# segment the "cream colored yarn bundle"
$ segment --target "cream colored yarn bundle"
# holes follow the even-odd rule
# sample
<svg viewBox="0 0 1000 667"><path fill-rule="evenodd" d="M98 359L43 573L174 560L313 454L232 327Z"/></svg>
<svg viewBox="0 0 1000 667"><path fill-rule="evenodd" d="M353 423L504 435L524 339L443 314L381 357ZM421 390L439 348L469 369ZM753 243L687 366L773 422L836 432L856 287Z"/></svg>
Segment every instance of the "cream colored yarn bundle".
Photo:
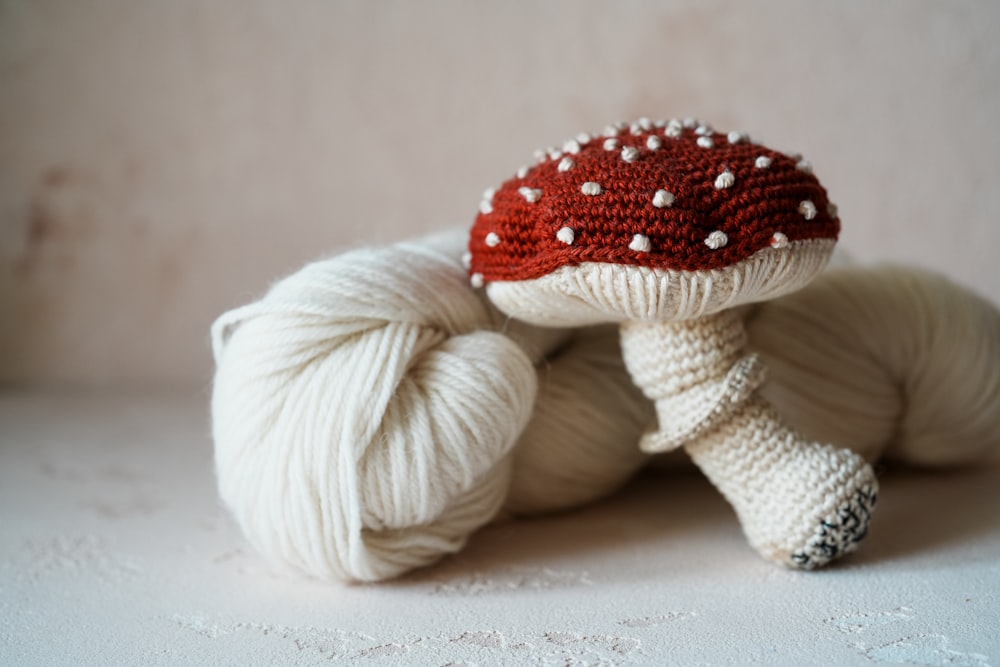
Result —
<svg viewBox="0 0 1000 667"><path fill-rule="evenodd" d="M1000 461L1000 313L994 305L939 275L923 270L899 266L859 267L842 266L831 268L801 291L758 306L746 320L751 345L767 362L770 380L760 392L807 438L851 448L871 461L883 457L915 465L946 466Z"/></svg>
<svg viewBox="0 0 1000 667"><path fill-rule="evenodd" d="M501 322L468 287L454 247L450 253L436 241L351 253L309 266L274 286L262 301L224 314L213 326L213 341L218 366L212 405L219 491L253 545L273 559L318 577L376 580L394 576L458 549L470 533L496 515L507 494L510 450L531 414L538 385L532 357L547 354L559 334L525 336L520 347L514 337L498 333Z"/></svg>
<svg viewBox="0 0 1000 667"><path fill-rule="evenodd" d="M581 329L539 369L539 387L533 416L514 449L511 485L505 508L516 514L536 513L569 508L603 497L616 489L650 459L636 446L643 431L654 418L653 407L633 383L624 368L618 341L618 327L601 326Z"/></svg>
<svg viewBox="0 0 1000 667"><path fill-rule="evenodd" d="M574 505L604 495L627 479L646 459L633 445L649 413L621 368L614 336L594 330L572 342L568 331L532 327L508 320L470 287L460 260L466 235L458 232L389 248L356 251L310 265L275 285L261 301L226 313L213 326L213 347L217 364L212 409L218 483L221 496L254 546L273 560L323 579L382 580L428 563L462 547L468 535L495 516L505 502L516 511L539 511ZM516 462L524 471L508 495L512 446L522 436Z"/></svg>
<svg viewBox="0 0 1000 667"><path fill-rule="evenodd" d="M418 242L353 252L312 264L275 285L262 300L222 315L212 329L217 368L211 409L220 495L253 545L274 561L319 578L373 581L388 578L426 564L460 548L471 533L503 512L538 512L578 505L611 493L648 460L637 448L641 434L655 419L653 409L623 369L616 328L542 329L507 320L470 287L461 259L467 232L460 230ZM764 357L771 374L761 393L791 424L809 438L850 448L870 459L884 455L920 464L941 465L1000 459L1000 317L994 307L937 276L911 269L832 269L803 290L745 312L751 347Z"/></svg>

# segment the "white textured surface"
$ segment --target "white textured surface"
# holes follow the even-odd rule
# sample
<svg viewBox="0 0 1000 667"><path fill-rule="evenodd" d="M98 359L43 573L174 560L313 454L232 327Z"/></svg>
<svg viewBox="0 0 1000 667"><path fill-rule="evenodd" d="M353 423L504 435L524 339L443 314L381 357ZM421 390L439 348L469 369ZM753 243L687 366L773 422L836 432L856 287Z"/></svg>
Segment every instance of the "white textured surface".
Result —
<svg viewBox="0 0 1000 667"><path fill-rule="evenodd" d="M281 575L250 553L215 499L204 395L172 395L119 397L5 394L0 403L0 665L144 664L309 665L341 660L380 665L507 664L865 665L888 664L997 666L1000 662L1000 469L939 474L894 471L884 474L882 499L868 542L841 564L815 573L790 572L760 560L747 546L726 503L702 478L684 473L643 478L610 501L579 511L537 520L499 524L480 532L460 555L423 572L389 584L351 587L316 583Z"/></svg>

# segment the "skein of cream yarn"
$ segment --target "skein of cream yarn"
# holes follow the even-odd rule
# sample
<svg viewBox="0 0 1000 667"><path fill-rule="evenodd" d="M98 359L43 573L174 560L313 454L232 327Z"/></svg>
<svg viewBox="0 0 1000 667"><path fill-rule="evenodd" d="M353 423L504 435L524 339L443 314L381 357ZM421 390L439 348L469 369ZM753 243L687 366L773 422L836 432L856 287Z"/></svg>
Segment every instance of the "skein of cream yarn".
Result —
<svg viewBox="0 0 1000 667"><path fill-rule="evenodd" d="M533 416L514 449L511 485L505 508L514 514L531 514L570 508L610 495L650 459L636 446L642 433L656 419L653 406L632 381L625 368L619 346L617 325L580 328L564 346L553 354L544 368L540 369L538 395Z"/></svg>
<svg viewBox="0 0 1000 667"><path fill-rule="evenodd" d="M212 409L219 492L253 545L273 560L318 577L369 581L390 578L460 548L469 534L497 514L506 496L510 466L509 453L531 413L538 385L532 358L509 337L496 332L493 315L467 286L456 252L443 250L439 241L360 251L310 265L275 285L261 301L225 314L213 326L213 345L217 364ZM542 342L536 354L547 352Z"/></svg>
<svg viewBox="0 0 1000 667"><path fill-rule="evenodd" d="M871 461L882 457L920 466L947 466L1000 461L1000 310L977 295L930 271L897 266L831 268L799 292L760 305L746 321L752 347L762 354L769 369L769 380L761 393L808 439L850 448Z"/></svg>
<svg viewBox="0 0 1000 667"><path fill-rule="evenodd" d="M506 498L516 511L539 511L578 504L605 495L625 481L646 460L632 445L646 414L617 358L615 340L608 335L576 344L568 331L533 327L509 320L470 287L460 260L467 234L457 231L415 243L349 253L310 265L275 285L262 300L222 315L212 327L213 347L217 365L212 402L216 468L220 494L252 544L272 560L319 578L369 581L390 578L458 550L473 531L499 514ZM525 431L518 465L530 471L508 495L512 447ZM601 372L609 365L619 370L609 397L598 391ZM572 395L580 377L588 378L589 397L582 400ZM576 466L552 463L553 451L566 458L577 450ZM617 415L634 418L622 426ZM533 410L537 416L526 432Z"/></svg>
<svg viewBox="0 0 1000 667"><path fill-rule="evenodd" d="M571 331L533 327L507 319L469 286L461 260L467 231L459 230L416 242L348 253L312 264L276 284L262 300L221 315L211 330L217 367L211 405L219 491L251 543L271 560L318 578L369 581L391 578L460 549L472 532L501 514L551 511L589 502L613 492L648 460L635 444L655 414L623 367L615 328L599 327ZM992 306L935 275L906 269L846 269L829 271L804 290L748 311L750 343L765 356L772 378L763 393L805 436L852 448L871 458L883 455L931 465L997 459L1000 446L1000 316Z"/></svg>

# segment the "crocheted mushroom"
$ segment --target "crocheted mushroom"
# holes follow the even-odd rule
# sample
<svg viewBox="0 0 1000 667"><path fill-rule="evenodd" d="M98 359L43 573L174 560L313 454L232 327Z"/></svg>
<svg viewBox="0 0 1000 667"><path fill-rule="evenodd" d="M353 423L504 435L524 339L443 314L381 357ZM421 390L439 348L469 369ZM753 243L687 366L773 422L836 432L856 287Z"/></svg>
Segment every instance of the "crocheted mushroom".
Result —
<svg viewBox="0 0 1000 667"><path fill-rule="evenodd" d="M807 162L750 142L744 133L720 133L692 119L653 123L643 118L635 124L609 126L600 137L582 133L559 148L536 152L536 165L521 168L515 177L485 194L471 234L467 258L472 285L486 288L491 301L512 316L540 325L576 325L619 321L623 356L634 382L655 402L659 426L645 434L639 446L649 453L683 447L735 508L749 542L765 557L798 568L814 568L855 549L866 534L878 487L872 470L856 453L801 439L756 391L766 376L762 361L746 351L747 340L738 306L779 296L805 285L823 268L833 250L840 227L837 213Z"/></svg>

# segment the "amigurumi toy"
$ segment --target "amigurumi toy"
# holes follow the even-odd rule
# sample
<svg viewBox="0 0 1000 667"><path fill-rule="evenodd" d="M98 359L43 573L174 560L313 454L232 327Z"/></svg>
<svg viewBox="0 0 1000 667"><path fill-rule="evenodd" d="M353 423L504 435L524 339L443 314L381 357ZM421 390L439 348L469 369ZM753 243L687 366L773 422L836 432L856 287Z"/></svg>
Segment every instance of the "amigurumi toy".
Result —
<svg viewBox="0 0 1000 667"><path fill-rule="evenodd" d="M692 119L612 125L599 137L581 134L486 195L470 237L470 270L473 287L486 285L491 301L509 315L538 325L581 326L605 322L621 323L622 352L630 375L656 407L658 426L644 435L639 446L650 454L682 447L735 508L750 543L767 558L800 568L814 568L855 549L866 534L879 487L870 466L853 451L803 440L757 392L766 370L758 354L748 352L746 331L737 306L771 299L803 287L821 271L833 251L839 230L838 213L806 161L751 143L743 132L720 133Z"/></svg>
<svg viewBox="0 0 1000 667"><path fill-rule="evenodd" d="M839 232L838 214L806 162L692 121L638 121L539 152L537 163L485 195L470 236L465 229L387 247L356 250L309 265L274 285L261 300L223 314L211 329L217 364L211 409L219 492L250 542L273 561L318 578L375 581L397 576L459 550L474 531L498 517L568 508L608 496L660 452L684 449L732 504L751 544L766 557L793 567L814 568L854 549L865 535L878 490L869 463L881 457L936 467L998 460L1000 453L1000 313L992 304L932 273L898 267L824 269Z"/></svg>

